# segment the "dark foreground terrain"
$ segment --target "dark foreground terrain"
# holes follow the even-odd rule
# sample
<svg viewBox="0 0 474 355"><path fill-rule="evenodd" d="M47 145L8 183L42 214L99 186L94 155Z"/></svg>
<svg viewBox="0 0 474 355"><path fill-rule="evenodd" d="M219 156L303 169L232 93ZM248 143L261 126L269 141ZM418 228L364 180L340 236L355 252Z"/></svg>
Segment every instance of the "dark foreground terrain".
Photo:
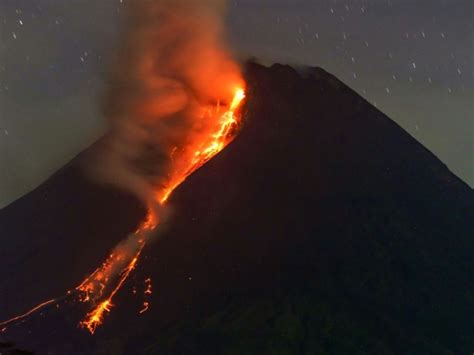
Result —
<svg viewBox="0 0 474 355"><path fill-rule="evenodd" d="M302 74L287 66L266 67L249 63L246 68L248 99L243 111L245 123L240 135L227 149L188 179L172 198L173 214L157 242L149 246L137 272L117 298L112 312L93 338L76 326L82 311L75 306L46 310L0 335L0 342L14 341L19 348L50 354L329 354L472 354L474 347L474 192L442 163L401 128L334 77L320 69L307 69ZM79 168L84 157L78 157L44 184L0 212L0 320L73 287L105 258L111 248L138 224L145 210L129 194L88 181ZM153 279L154 292L150 299L151 309L142 315L138 314L142 300L130 291L141 287L146 277Z"/></svg>

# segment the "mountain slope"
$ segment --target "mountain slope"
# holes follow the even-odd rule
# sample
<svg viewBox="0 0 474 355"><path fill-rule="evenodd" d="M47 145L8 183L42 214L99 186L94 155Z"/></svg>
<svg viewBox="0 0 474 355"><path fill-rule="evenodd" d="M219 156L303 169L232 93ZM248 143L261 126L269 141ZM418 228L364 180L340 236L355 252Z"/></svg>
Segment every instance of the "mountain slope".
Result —
<svg viewBox="0 0 474 355"><path fill-rule="evenodd" d="M173 254L173 245L183 246L171 257L190 259L185 270L196 279L211 280L222 292L216 299L237 293L237 300L253 298L263 288L278 290L295 289L296 296L287 290L283 297L298 300L312 294L316 305L321 303L344 314L347 321L363 325L393 353L441 353L445 352L462 353L472 349L474 324L471 316L473 309L473 191L450 172L441 162L393 122L333 77L319 69L309 70L305 76L298 75L292 68L277 65L269 69L255 65L248 67L249 102L246 108L247 125L233 145L192 178L179 192L173 201L178 211L185 210L187 215L179 215L179 226L170 230L169 251L163 242L159 254ZM199 298L202 291L197 280L196 285L182 291ZM278 302L270 297L262 297L270 303ZM198 276L196 271L203 268L207 270ZM316 339L322 329L314 329ZM164 269L167 265L157 262Z"/></svg>
<svg viewBox="0 0 474 355"><path fill-rule="evenodd" d="M461 354L474 349L473 319L474 305L473 227L474 192L404 130L335 78L321 69L308 69L302 74L287 66L276 65L270 68L248 63L246 70L248 98L244 111L245 126L235 141L178 189L170 202L175 211L157 243L150 246L138 271L135 283L151 275L156 289L151 300L152 310L138 317L137 302L126 289L116 300L118 306L92 340L75 329L65 338L50 335L68 331L58 327L57 320L37 319L14 336L32 349L47 349L58 353L115 349L177 354L182 353L312 353ZM28 244L14 246L20 253L34 244L37 255L21 256L38 271L32 275L30 266L16 269L30 282L44 284L42 293L58 293L94 266L119 238L137 224L143 212L133 197L83 180L73 164L43 186L0 213L0 238L7 234ZM38 293L20 285L11 271L6 294L28 295L30 300ZM8 253L8 266L21 264L16 254ZM60 250L63 256L52 267L43 266L42 260L54 261ZM71 270L64 275L57 270L60 264ZM21 300L16 299L10 302L18 308ZM51 277L40 271L46 267ZM25 329L34 332L26 337Z"/></svg>

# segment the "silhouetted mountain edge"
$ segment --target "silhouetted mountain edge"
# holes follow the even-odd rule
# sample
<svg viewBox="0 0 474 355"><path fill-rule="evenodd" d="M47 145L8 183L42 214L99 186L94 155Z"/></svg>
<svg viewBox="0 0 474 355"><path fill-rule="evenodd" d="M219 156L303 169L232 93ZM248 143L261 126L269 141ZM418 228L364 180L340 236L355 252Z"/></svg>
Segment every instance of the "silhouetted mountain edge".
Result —
<svg viewBox="0 0 474 355"><path fill-rule="evenodd" d="M73 316L54 313L36 318L10 333L11 338L27 349L57 353L78 353L123 352L173 354L465 354L474 349L474 240L474 192L450 171L445 165L404 130L335 77L318 67L301 70L278 64L268 68L255 63L246 64L247 100L242 112L244 120L242 131L232 144L192 176L176 191L170 202L175 210L159 241L149 247L128 289L151 275L155 288L150 312L137 316L137 301L126 289L116 299L117 306L93 339L75 329ZM60 294L101 262L115 244L137 225L145 212L138 201L128 193L87 180L81 170L82 155L34 191L0 211L1 260L0 319L42 299Z"/></svg>

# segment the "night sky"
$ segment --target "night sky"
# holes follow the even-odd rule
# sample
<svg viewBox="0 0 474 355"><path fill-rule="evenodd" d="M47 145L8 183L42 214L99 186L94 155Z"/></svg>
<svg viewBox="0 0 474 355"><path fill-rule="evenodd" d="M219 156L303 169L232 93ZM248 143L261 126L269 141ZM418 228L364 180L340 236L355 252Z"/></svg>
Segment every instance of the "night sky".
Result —
<svg viewBox="0 0 474 355"><path fill-rule="evenodd" d="M468 184L474 186L474 137L473 0L236 0L230 2L228 33L238 58L256 57L265 63L276 62L320 66L334 74L387 114L434 153ZM105 131L99 103L108 64L113 55L118 36L120 15L123 11L123 0L0 0L0 206L4 206L36 186L75 155L95 141Z"/></svg>

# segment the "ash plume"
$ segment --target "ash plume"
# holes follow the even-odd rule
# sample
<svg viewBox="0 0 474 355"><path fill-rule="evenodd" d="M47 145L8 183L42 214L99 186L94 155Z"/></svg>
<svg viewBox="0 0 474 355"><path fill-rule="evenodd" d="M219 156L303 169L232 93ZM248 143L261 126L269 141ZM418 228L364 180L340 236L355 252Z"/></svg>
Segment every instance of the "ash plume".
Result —
<svg viewBox="0 0 474 355"><path fill-rule="evenodd" d="M122 287L135 267L148 240L156 236L156 228L166 217L167 212L164 206L170 195L188 176L222 150L235 135L238 121L235 113L245 96L243 81L238 66L232 59L223 41L223 19L225 12L225 2L214 0L133 0L128 3L125 30L120 48L109 79L103 105L103 112L109 124L109 133L95 158L88 162L89 172L101 181L129 190L144 202L148 210L146 218L137 229L114 248L105 261L78 286L67 292L67 297L78 294L78 300L94 307L79 324L93 334L113 305L113 298ZM22 319L50 304L61 302L61 297L40 304L30 311L0 324L8 324Z"/></svg>
<svg viewBox="0 0 474 355"><path fill-rule="evenodd" d="M115 62L112 67L103 103L103 112L109 124L109 135L97 159L91 164L93 175L102 181L130 190L149 206L158 202L154 192L166 185L173 172L180 169L180 163L190 152L189 148L214 127L215 122L202 114L205 110L209 110L219 102L223 105L229 104L236 87L242 84L239 67L233 60L223 40L223 22L226 10L226 2L219 0L134 0L128 2L125 29Z"/></svg>

